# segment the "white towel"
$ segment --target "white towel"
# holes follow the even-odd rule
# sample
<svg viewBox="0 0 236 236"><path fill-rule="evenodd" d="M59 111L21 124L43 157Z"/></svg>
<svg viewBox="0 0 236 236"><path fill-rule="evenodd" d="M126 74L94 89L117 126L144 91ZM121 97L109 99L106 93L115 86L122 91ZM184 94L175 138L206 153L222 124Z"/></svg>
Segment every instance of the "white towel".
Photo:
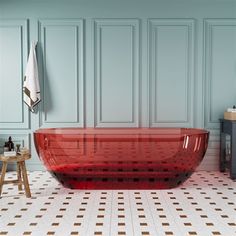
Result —
<svg viewBox="0 0 236 236"><path fill-rule="evenodd" d="M24 101L28 106L32 113L33 111L34 113L34 106L38 104L40 101L40 90L38 76L38 70L36 54L35 50L36 44L34 41L31 45L30 51L26 68L26 72L25 73L23 87L24 97Z"/></svg>

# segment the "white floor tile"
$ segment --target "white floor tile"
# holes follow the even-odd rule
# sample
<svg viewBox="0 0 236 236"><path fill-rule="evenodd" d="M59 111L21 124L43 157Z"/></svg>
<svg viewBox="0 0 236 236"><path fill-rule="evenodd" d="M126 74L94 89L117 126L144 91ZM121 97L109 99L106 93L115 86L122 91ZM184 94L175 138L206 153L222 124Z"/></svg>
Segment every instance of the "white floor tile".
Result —
<svg viewBox="0 0 236 236"><path fill-rule="evenodd" d="M179 236L190 236L194 235L203 236L219 235L228 236L236 236L236 181L232 181L228 176L228 173L212 172L203 171L194 173L183 185L175 189L163 190L115 190L111 191L105 190L73 190L64 188L53 178L46 172L39 171L29 172L29 181L32 194L32 198L26 198L23 191L18 192L17 186L9 185L3 185L3 191L2 198L0 198L0 235L15 236L22 236L26 235L37 236L51 235L62 236L78 235L83 236L92 236L96 235L109 236L118 236L122 235L131 236L141 236L145 235L154 236L166 236L170 235ZM7 178L15 178L16 176L14 172L7 172Z"/></svg>

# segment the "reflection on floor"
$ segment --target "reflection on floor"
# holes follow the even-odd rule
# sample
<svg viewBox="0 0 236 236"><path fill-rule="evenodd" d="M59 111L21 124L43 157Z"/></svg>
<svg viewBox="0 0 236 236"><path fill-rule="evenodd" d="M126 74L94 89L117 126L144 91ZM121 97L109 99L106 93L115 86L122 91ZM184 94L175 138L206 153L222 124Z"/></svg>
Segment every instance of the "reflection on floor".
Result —
<svg viewBox="0 0 236 236"><path fill-rule="evenodd" d="M10 185L4 185L2 197L0 200L0 235L15 236L29 235L42 236L46 235L67 236L73 235L88 236L98 235L107 236L117 236L121 235L134 236L152 235L154 236L165 235L184 236L191 235L209 236L213 235L236 236L236 181L229 180L228 173L210 172L203 171L194 173L190 179L178 188L167 190L121 190L105 191L101 190L86 191L66 189L59 184L46 172L39 171L29 172L29 179L31 186L32 198L26 198L23 191L19 193L16 186ZM15 178L15 172L7 172L7 178Z"/></svg>

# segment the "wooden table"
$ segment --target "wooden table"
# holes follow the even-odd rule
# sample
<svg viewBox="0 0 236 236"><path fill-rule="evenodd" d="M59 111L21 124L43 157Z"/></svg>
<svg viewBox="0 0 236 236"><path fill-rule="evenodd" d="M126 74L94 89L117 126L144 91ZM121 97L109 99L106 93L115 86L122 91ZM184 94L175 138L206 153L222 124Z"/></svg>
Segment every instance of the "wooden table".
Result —
<svg viewBox="0 0 236 236"><path fill-rule="evenodd" d="M24 185L24 189L26 194L26 197L30 198L31 196L27 174L25 163L25 161L31 158L31 155L28 153L30 152L27 152L23 154L18 154L15 156L11 156L7 157L3 155L0 155L0 160L2 163L2 169L0 179L0 195L1 197L3 185L6 184L17 184L18 186L18 190L22 190L22 184ZM10 163L16 163L17 165L17 170L16 168L17 174L17 179L15 180L5 180L5 176L7 169L7 165Z"/></svg>

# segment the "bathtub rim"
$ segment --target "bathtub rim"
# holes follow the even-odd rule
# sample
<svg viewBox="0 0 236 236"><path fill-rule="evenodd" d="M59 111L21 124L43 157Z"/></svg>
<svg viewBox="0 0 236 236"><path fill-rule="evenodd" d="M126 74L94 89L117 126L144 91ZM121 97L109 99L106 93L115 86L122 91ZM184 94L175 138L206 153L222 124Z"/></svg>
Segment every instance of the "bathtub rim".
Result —
<svg viewBox="0 0 236 236"><path fill-rule="evenodd" d="M35 134L40 134L61 135L59 134L68 135L81 135L86 134L90 135L101 134L114 135L118 134L137 135L186 135L190 136L195 135L199 135L208 134L209 136L210 131L207 130L202 128L195 128L173 127L138 127L140 128L134 127L135 128L117 127L98 128L88 127L84 128L80 127L60 127L56 128L42 128L38 129L33 132Z"/></svg>

